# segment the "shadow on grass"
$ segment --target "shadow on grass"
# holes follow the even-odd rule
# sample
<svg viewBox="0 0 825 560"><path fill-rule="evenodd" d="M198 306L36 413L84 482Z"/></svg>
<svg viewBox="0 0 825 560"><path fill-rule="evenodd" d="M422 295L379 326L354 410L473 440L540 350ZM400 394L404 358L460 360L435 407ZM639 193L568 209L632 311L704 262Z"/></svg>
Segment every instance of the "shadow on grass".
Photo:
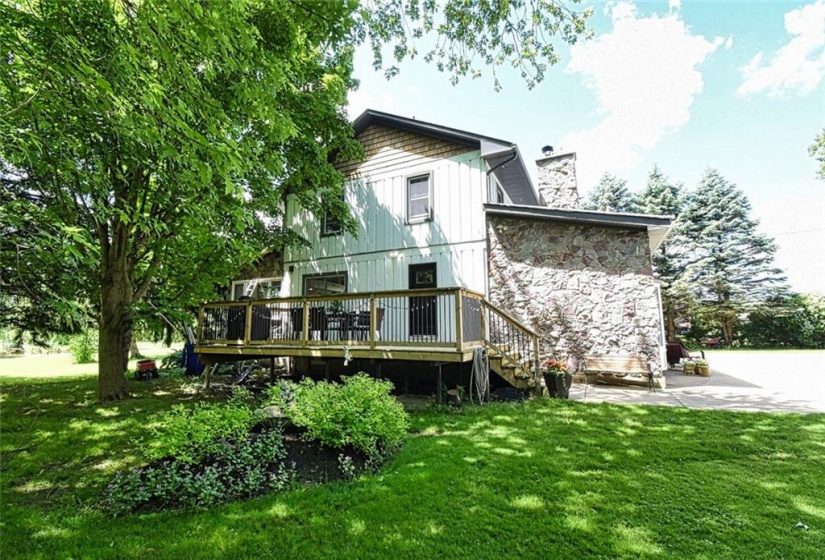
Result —
<svg viewBox="0 0 825 560"><path fill-rule="evenodd" d="M607 557L709 556L716 557L815 557L825 546L825 417L692 411L680 409L611 406L541 400L522 404L502 404L459 412L428 410L413 413L413 430L403 451L381 472L352 482L300 488L202 512L175 512L109 519L92 506L115 466L129 464L135 451L129 442L141 434L153 413L190 398L172 381L145 388L140 398L104 407L92 402L94 383L74 381L3 388L3 450L38 440L37 448L17 453L3 473L4 524L15 528L3 536L3 557L91 556L96 557L313 557L471 557L475 558L600 556ZM19 429L6 438L8 416ZM792 529L799 520L812 527L810 532ZM51 493L37 485L58 485L60 496Z"/></svg>

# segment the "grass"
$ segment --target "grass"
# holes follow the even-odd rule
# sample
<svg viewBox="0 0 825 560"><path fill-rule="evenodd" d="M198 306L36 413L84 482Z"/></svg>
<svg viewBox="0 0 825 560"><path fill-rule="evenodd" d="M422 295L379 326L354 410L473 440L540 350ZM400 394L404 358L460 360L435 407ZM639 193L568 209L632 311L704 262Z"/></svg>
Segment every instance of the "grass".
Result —
<svg viewBox="0 0 825 560"><path fill-rule="evenodd" d="M58 353L31 354L0 357L0 377L60 377L80 375L98 375L98 362L83 364L73 364L72 356L67 352L56 352ZM161 358L182 347L181 343L174 345L170 348L160 344L148 343L139 343L139 349L146 358ZM130 360L129 364L130 370L135 368L136 360Z"/></svg>
<svg viewBox="0 0 825 560"><path fill-rule="evenodd" d="M301 488L200 512L173 512L111 519L95 508L100 492L116 469L136 464L134 438L141 436L154 413L196 398L178 379L135 385L135 399L110 405L96 404L93 377L0 380L2 516L0 554L3 558L242 558L246 557L309 558L499 558L614 557L673 558L815 558L825 549L825 417L602 405L543 400L520 404L499 404L457 413L428 407L412 412L413 431L401 453L380 473L351 482ZM810 530L793 528L801 520Z"/></svg>

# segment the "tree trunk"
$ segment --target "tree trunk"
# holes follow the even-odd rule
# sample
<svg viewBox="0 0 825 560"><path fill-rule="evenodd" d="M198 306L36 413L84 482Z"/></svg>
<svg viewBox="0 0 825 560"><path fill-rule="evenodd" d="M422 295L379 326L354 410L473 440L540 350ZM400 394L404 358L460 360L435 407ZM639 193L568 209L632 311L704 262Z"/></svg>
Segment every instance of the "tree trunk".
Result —
<svg viewBox="0 0 825 560"><path fill-rule="evenodd" d="M102 402L122 399L129 396L126 372L128 365L128 352L130 343L131 319L130 309L132 297L132 291L125 258L109 260L107 268L102 270L101 299L101 311L99 329L99 397Z"/></svg>
<svg viewBox="0 0 825 560"><path fill-rule="evenodd" d="M730 345L733 341L733 321L727 317L722 319L722 325L723 334L725 341L726 345Z"/></svg>
<svg viewBox="0 0 825 560"><path fill-rule="evenodd" d="M129 355L130 359L140 359L144 357L140 352L137 344L136 337L131 336L131 341L129 347Z"/></svg>
<svg viewBox="0 0 825 560"><path fill-rule="evenodd" d="M676 340L676 321L675 314L671 307L667 306L664 310L665 327L666 337L666 341Z"/></svg>

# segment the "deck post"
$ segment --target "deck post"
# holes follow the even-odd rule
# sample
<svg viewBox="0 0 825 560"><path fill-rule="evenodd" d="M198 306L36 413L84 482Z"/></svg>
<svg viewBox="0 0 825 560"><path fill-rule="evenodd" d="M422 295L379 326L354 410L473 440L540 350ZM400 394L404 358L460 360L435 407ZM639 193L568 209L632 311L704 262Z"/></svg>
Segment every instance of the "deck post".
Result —
<svg viewBox="0 0 825 560"><path fill-rule="evenodd" d="M376 345L376 337L378 325L377 324L377 303L376 298L373 292L370 296L370 324L369 345L371 349L374 349Z"/></svg>
<svg viewBox="0 0 825 560"><path fill-rule="evenodd" d="M533 335L534 355L534 377L536 384L537 391L540 388L540 358L539 339L537 335Z"/></svg>
<svg viewBox="0 0 825 560"><path fill-rule="evenodd" d="M456 348L459 352L463 350L463 333L462 290L454 290L455 306L456 328Z"/></svg>
<svg viewBox="0 0 825 560"><path fill-rule="evenodd" d="M252 312L252 303L248 302L246 305L245 323L244 340L244 345L247 346L249 345L251 338Z"/></svg>
<svg viewBox="0 0 825 560"><path fill-rule="evenodd" d="M204 374L205 378L204 386L204 390L208 391L210 389L211 377L211 371L214 365L210 363L205 366Z"/></svg>
<svg viewBox="0 0 825 560"><path fill-rule="evenodd" d="M443 388L442 369L442 365L440 362L437 367L438 367L437 382L437 400L438 404L444 404Z"/></svg>
<svg viewBox="0 0 825 560"><path fill-rule="evenodd" d="M308 300L304 300L303 305L302 328L302 333L301 346L308 346L309 334L309 323L310 325L309 311L310 309Z"/></svg>
<svg viewBox="0 0 825 560"><path fill-rule="evenodd" d="M199 344L202 340L203 331L204 315L205 313L204 304L201 304L199 307L198 323L197 340Z"/></svg>
<svg viewBox="0 0 825 560"><path fill-rule="evenodd" d="M487 308L482 299L480 307L480 314L481 332L482 342L489 342L489 337L487 321Z"/></svg>

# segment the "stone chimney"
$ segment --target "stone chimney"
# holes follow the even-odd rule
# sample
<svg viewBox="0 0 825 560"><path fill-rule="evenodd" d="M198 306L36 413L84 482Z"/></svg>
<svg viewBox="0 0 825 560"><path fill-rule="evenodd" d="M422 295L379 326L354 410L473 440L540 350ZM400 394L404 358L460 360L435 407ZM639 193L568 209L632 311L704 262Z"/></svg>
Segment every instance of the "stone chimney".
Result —
<svg viewBox="0 0 825 560"><path fill-rule="evenodd" d="M566 152L568 153L552 154L537 160L538 176L538 190L544 205L555 208L570 209L579 209L579 197L575 170L576 152Z"/></svg>

